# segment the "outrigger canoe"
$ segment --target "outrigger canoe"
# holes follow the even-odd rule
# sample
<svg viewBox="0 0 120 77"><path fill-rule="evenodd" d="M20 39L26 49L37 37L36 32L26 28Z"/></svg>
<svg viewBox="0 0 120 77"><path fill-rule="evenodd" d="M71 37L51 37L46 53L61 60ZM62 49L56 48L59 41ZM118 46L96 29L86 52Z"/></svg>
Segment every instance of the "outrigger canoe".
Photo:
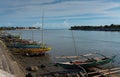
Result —
<svg viewBox="0 0 120 77"><path fill-rule="evenodd" d="M92 59L94 58L87 60L84 61L76 60L68 62L59 62L55 64L58 65L64 68L65 69L74 69L79 67L77 66L88 67L93 67L106 64L112 62L110 61L114 61L112 60L117 56L111 56L113 57L108 57L98 58L94 59L96 58Z"/></svg>
<svg viewBox="0 0 120 77"><path fill-rule="evenodd" d="M41 48L41 45L37 44L18 44L14 45L8 45L9 48Z"/></svg>
<svg viewBox="0 0 120 77"><path fill-rule="evenodd" d="M52 49L49 47L45 47L47 48L15 48L13 49L14 53L19 54L24 54L27 55L25 54L30 55L35 55L44 54Z"/></svg>

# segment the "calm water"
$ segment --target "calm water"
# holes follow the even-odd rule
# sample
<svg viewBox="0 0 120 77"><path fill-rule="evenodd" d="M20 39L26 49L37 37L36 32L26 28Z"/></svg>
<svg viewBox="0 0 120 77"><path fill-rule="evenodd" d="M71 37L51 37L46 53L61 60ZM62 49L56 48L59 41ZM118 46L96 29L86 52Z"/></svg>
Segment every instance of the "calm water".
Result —
<svg viewBox="0 0 120 77"><path fill-rule="evenodd" d="M83 54L95 52L98 52L108 56L115 55L120 55L120 32L113 32L97 31L82 31L78 30L80 31L73 31L74 36L75 40L76 47L77 51L79 54ZM75 49L73 43L72 34L70 30L44 30L44 42L49 45L53 49L49 52L48 52L53 58L53 56L68 55L75 55ZM14 31L10 30L12 31L7 31L13 34L21 34L23 39L31 39L32 41L32 30L12 30ZM40 42L41 40L41 31L39 30L33 30L34 40ZM117 56L116 59L117 63L120 64L119 56Z"/></svg>

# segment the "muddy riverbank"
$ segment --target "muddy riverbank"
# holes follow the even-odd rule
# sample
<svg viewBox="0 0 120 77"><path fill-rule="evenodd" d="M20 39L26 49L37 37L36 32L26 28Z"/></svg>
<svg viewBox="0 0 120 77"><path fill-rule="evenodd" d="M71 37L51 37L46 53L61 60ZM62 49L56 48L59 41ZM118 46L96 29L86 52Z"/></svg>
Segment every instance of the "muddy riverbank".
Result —
<svg viewBox="0 0 120 77"><path fill-rule="evenodd" d="M50 73L57 72L64 71L64 69L60 67L55 66L55 63L54 63L50 60L49 55L43 56L36 56L32 57L21 55L14 55L13 53L13 55L16 59L18 63L22 66L23 70L26 71L26 74L30 73L35 77L42 77L47 75L48 77L48 73L50 77L54 77L53 74ZM34 67L36 67L35 71L34 68ZM31 69L32 67L33 69Z"/></svg>

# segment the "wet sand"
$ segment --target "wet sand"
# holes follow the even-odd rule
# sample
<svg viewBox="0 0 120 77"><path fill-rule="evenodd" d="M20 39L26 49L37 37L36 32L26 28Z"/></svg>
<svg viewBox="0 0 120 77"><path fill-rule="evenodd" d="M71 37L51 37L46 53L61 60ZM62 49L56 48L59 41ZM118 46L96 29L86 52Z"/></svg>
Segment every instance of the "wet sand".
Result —
<svg viewBox="0 0 120 77"><path fill-rule="evenodd" d="M55 63L54 63L50 60L49 55L43 56L36 56L32 57L21 55L13 55L15 59L16 57L17 62L21 65L23 70L26 74L30 73L35 77L42 77L47 76L48 77L49 74L49 77L55 77L53 75L54 73L64 71L64 69L60 67L55 66ZM39 69L37 71L33 71L29 70L29 66L30 68L31 66L35 66Z"/></svg>

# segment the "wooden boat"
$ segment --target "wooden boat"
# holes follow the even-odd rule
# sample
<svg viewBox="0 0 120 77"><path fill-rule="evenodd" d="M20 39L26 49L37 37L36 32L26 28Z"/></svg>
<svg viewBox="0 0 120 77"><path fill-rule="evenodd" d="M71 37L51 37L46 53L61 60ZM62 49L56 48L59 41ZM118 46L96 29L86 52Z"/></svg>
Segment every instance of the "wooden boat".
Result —
<svg viewBox="0 0 120 77"><path fill-rule="evenodd" d="M20 35L15 35L9 34L8 37L13 38L20 38Z"/></svg>
<svg viewBox="0 0 120 77"><path fill-rule="evenodd" d="M116 57L114 56L110 57L106 57L98 58L92 58L88 60L83 61L77 60L72 61L68 62L59 62L55 64L58 65L66 69L74 69L79 67L77 66L88 67L96 67L97 66L106 64L112 62L110 61L114 61L112 60Z"/></svg>
<svg viewBox="0 0 120 77"><path fill-rule="evenodd" d="M116 57L115 56L109 57L107 57L103 55L98 53L93 53L95 54L97 54L103 57L101 58L90 58L84 55L79 55L85 58L86 58L88 59L83 61L76 59L78 60L73 60L73 62L70 58L66 57L64 57L70 60L69 62L59 62L55 64L58 65L66 69L71 69L76 68L83 67L87 68L85 67L95 67L99 65L103 65L108 63L112 61L114 61L112 60ZM74 47L76 54L76 58L78 58L79 57L77 51L75 43L75 41L72 30L71 29L73 41ZM74 55L74 57L75 57L75 56Z"/></svg>
<svg viewBox="0 0 120 77"><path fill-rule="evenodd" d="M35 54L33 55L45 54L46 52L51 50L51 48L46 46L45 44L34 43L30 43L26 42L28 43L24 42L26 43L20 42L12 42L12 44L7 44L7 47L13 50L15 52L13 53L19 54L17 53L22 54L27 54L32 55Z"/></svg>
<svg viewBox="0 0 120 77"><path fill-rule="evenodd" d="M19 39L21 37L18 35L14 35L7 33L6 34L2 34L1 33L0 38L5 40L12 39Z"/></svg>
<svg viewBox="0 0 120 77"><path fill-rule="evenodd" d="M9 48L41 48L41 45L37 44L15 44L17 45L14 44L12 45L8 45Z"/></svg>
<svg viewBox="0 0 120 77"><path fill-rule="evenodd" d="M45 47L47 48L33 48L25 49L24 51L27 53L37 53L42 52L46 52L52 49L49 47Z"/></svg>
<svg viewBox="0 0 120 77"><path fill-rule="evenodd" d="M35 55L44 54L48 51L52 49L51 48L46 46L43 42L43 16L42 19L42 29L41 27L42 31L41 34L42 32L41 36L42 34L42 42L40 44L35 42L32 42L32 43L29 41L25 41L15 42L11 45L8 45L9 48L14 48L15 52L18 53L23 53L27 55Z"/></svg>
<svg viewBox="0 0 120 77"><path fill-rule="evenodd" d="M19 48L15 48L11 49L15 52L12 53L17 54L32 55L37 55L44 54L50 50L52 49L49 47L45 47L47 48L21 48L23 49Z"/></svg>

